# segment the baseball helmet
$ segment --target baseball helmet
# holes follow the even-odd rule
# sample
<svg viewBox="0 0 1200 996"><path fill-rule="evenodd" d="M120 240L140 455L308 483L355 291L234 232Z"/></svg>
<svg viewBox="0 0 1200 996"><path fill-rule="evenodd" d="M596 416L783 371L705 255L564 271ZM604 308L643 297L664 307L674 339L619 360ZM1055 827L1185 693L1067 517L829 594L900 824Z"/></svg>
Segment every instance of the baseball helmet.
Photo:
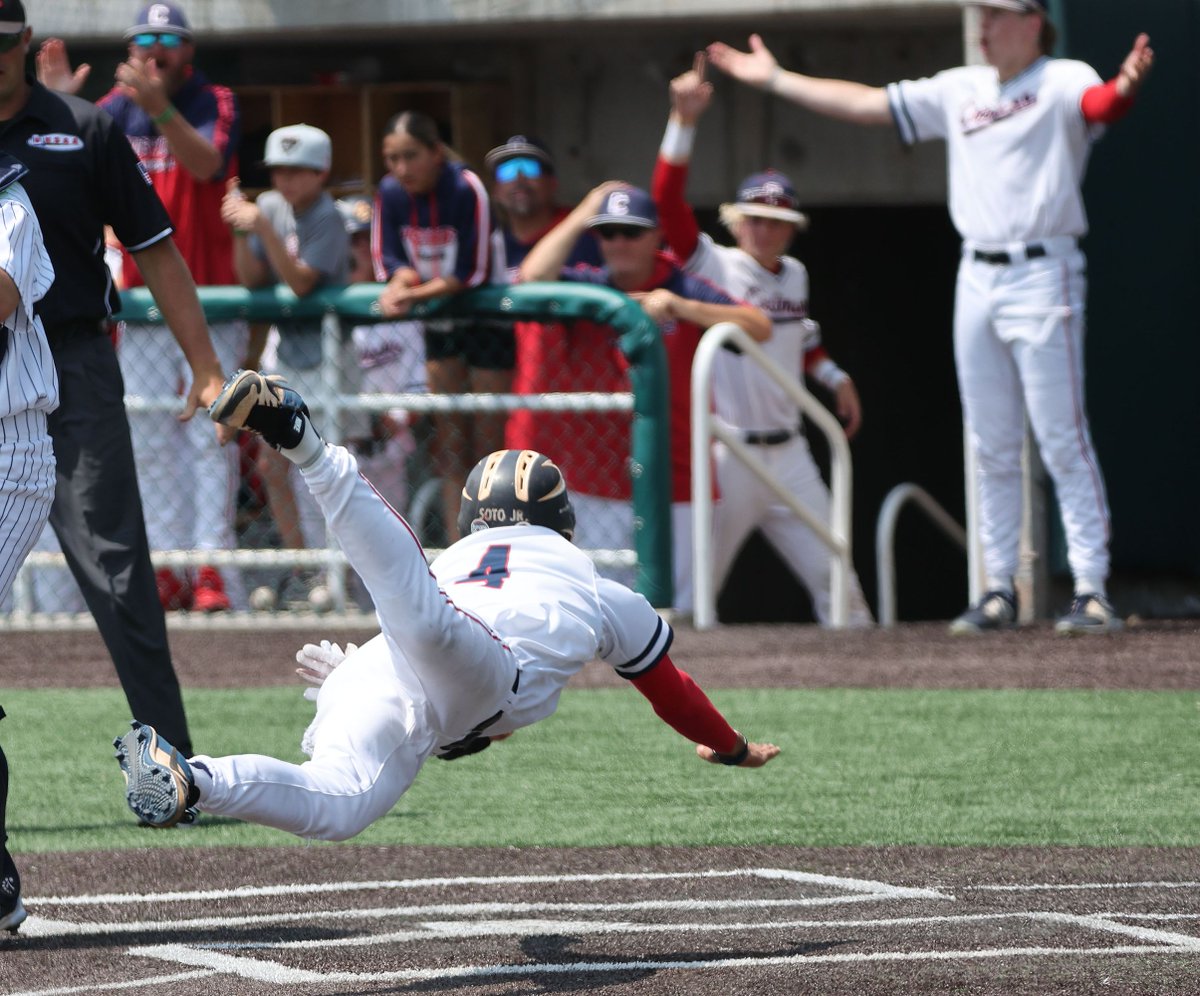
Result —
<svg viewBox="0 0 1200 996"><path fill-rule="evenodd" d="M518 525L538 525L552 529L569 540L574 536L575 516L562 472L549 458L533 450L497 450L479 461L471 471L464 486L458 521L459 531L463 536L488 528Z"/></svg>

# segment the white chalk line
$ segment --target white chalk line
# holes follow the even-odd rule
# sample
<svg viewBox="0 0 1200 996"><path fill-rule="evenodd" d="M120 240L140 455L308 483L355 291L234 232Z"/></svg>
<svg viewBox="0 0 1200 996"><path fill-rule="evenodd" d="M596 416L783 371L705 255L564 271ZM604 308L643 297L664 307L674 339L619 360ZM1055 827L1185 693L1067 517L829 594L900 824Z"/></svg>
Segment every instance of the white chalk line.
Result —
<svg viewBox="0 0 1200 996"><path fill-rule="evenodd" d="M433 969L414 969L375 973L321 972L294 968L273 962L236 957L209 950L200 950L181 945L132 949L131 954L203 967L253 980L277 984L330 983L367 983L503 977L644 971L683 971L760 968L846 963L974 960L1013 958L1147 954L1180 954L1180 949L1173 945L1151 946L1143 945L1097 948L1026 947L967 950L776 956L675 961L638 960L619 962L530 963L513 965L455 966Z"/></svg>
<svg viewBox="0 0 1200 996"><path fill-rule="evenodd" d="M125 989L151 989L157 985L208 978L215 974L212 970L205 969L196 971L111 983L97 983L80 986L24 991L7 994L10 996L72 996L76 994L119 991Z"/></svg>
<svg viewBox="0 0 1200 996"><path fill-rule="evenodd" d="M829 887L846 891L878 894L891 898L925 898L946 900L954 898L932 889L897 886L886 883L780 869L760 868L663 873L650 872L528 875L514 876L474 876L326 883L301 883L281 885L241 887L233 889L154 893L121 893L75 896L25 897L25 905L72 906L139 904L150 902L205 902L214 900L365 891L407 890L431 888L459 888L472 885L524 885L626 881L651 881L748 877L772 880L781 879L802 884Z"/></svg>
<svg viewBox="0 0 1200 996"><path fill-rule="evenodd" d="M1193 889L1200 888L1200 882L1159 881L1161 882L1129 882L1053 884L961 885L956 887L956 891L1025 892L1054 891L1076 891L1122 889Z"/></svg>

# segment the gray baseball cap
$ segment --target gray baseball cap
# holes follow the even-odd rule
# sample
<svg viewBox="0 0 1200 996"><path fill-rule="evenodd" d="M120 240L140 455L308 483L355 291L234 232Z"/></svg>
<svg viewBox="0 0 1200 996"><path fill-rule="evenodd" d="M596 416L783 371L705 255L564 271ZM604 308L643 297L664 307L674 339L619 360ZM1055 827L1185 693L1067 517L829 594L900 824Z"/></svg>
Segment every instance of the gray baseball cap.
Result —
<svg viewBox="0 0 1200 996"><path fill-rule="evenodd" d="M331 167L332 149L330 136L321 129L305 124L297 124L283 127L271 132L267 139L262 165L266 167L301 167L324 171Z"/></svg>

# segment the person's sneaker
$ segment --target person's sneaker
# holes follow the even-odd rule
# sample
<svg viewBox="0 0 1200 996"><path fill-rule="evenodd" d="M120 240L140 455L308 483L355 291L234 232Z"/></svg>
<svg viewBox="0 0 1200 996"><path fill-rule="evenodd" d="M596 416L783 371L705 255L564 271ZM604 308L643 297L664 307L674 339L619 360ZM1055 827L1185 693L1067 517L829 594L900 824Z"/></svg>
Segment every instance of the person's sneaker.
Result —
<svg viewBox="0 0 1200 996"><path fill-rule="evenodd" d="M115 756L126 779L126 798L128 806L140 820L153 827L162 828L171 827L183 820L188 808L198 802L198 794L188 762L150 726L133 721L129 732L114 740Z"/></svg>
<svg viewBox="0 0 1200 996"><path fill-rule="evenodd" d="M26 919L27 915L20 898L21 885L19 874L11 857L5 848L0 859L0 931L6 931L15 934L20 924Z"/></svg>
<svg viewBox="0 0 1200 996"><path fill-rule="evenodd" d="M192 605L193 593L188 584L169 568L159 568L155 573L157 590L159 601L165 611L177 611L190 609Z"/></svg>
<svg viewBox="0 0 1200 996"><path fill-rule="evenodd" d="M309 411L302 397L278 375L265 376L253 370L240 370L230 377L208 410L213 421L236 428L256 432L269 444L277 449L292 449L299 445L309 423Z"/></svg>
<svg viewBox="0 0 1200 996"><path fill-rule="evenodd" d="M231 608L231 602L226 592L223 580L218 570L211 566L203 566L198 569L196 581L193 591L193 608L197 611L208 613L226 611Z"/></svg>
<svg viewBox="0 0 1200 996"><path fill-rule="evenodd" d="M1111 633L1123 629L1123 622L1116 614L1111 603L1104 597L1094 592L1075 596L1070 611L1056 622L1055 630L1058 634L1067 636Z"/></svg>
<svg viewBox="0 0 1200 996"><path fill-rule="evenodd" d="M1003 590L995 590L985 593L977 604L969 608L951 623L949 629L950 633L956 635L970 635L1010 628L1015 626L1017 618L1017 606L1014 594Z"/></svg>

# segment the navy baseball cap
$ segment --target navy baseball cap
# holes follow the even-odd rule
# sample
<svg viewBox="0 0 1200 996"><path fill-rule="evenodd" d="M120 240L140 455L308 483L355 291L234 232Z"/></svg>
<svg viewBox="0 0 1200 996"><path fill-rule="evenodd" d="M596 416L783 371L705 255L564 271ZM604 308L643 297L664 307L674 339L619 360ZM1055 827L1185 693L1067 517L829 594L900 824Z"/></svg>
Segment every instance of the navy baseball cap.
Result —
<svg viewBox="0 0 1200 996"><path fill-rule="evenodd" d="M0 34L6 35L17 34L23 31L26 26L26 13L21 0L0 0Z"/></svg>
<svg viewBox="0 0 1200 996"><path fill-rule="evenodd" d="M373 207L373 201L369 197L362 195L352 195L336 200L336 206L342 218L347 233L352 235L370 229L372 221Z"/></svg>
<svg viewBox="0 0 1200 996"><path fill-rule="evenodd" d="M595 227L603 225L628 225L655 229L659 224L658 214L653 200L647 192L635 187L622 187L610 192L606 197L600 211L588 221L588 227Z"/></svg>
<svg viewBox="0 0 1200 996"><path fill-rule="evenodd" d="M174 3L160 2L148 4L140 11L133 26L126 30L123 36L125 40L131 40L135 35L146 33L175 34L189 41L192 37L192 31L187 18L182 9Z"/></svg>
<svg viewBox="0 0 1200 996"><path fill-rule="evenodd" d="M554 169L553 159L544 143L536 138L523 135L514 135L506 140L504 144L490 150L485 157L485 165L492 170L505 161L515 158L530 157L547 166L547 171L553 173Z"/></svg>
<svg viewBox="0 0 1200 996"><path fill-rule="evenodd" d="M773 218L790 222L799 226L807 225L808 217L798 210L798 195L790 180L784 174L772 169L750 175L739 186L734 207L743 215Z"/></svg>

